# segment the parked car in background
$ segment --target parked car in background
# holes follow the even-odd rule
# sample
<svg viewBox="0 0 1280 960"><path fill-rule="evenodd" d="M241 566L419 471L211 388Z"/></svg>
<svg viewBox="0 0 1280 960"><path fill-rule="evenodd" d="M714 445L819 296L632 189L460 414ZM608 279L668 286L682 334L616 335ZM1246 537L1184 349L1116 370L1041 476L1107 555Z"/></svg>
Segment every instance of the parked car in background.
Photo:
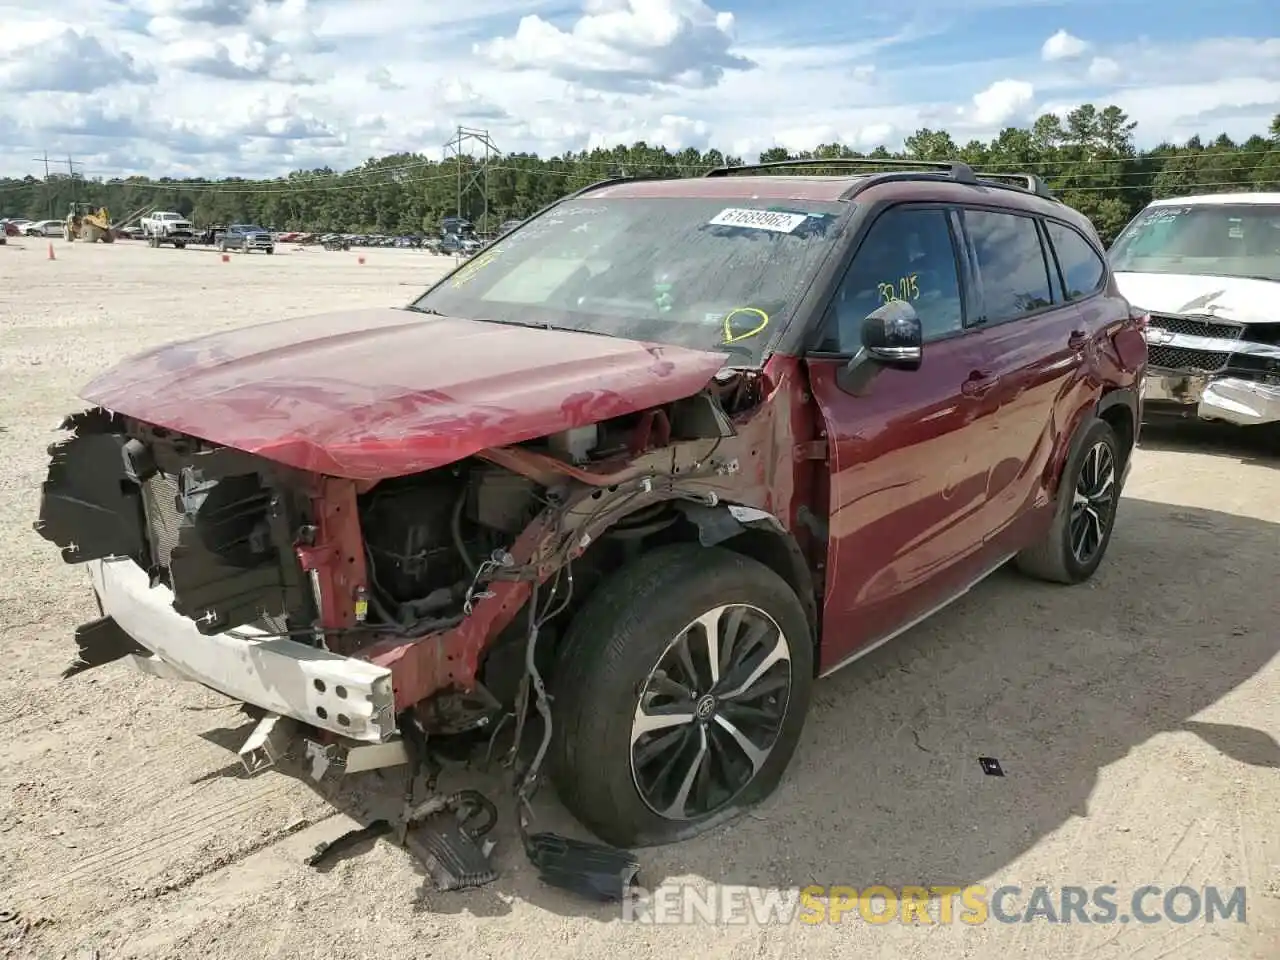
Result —
<svg viewBox="0 0 1280 960"><path fill-rule="evenodd" d="M194 242L195 236L191 221L179 213L171 211L155 211L141 218L139 225L150 246L155 247L171 244L178 249L184 249L188 243Z"/></svg>
<svg viewBox="0 0 1280 960"><path fill-rule="evenodd" d="M23 227L31 221L15 218L0 221L0 238L7 237L18 237L23 235Z"/></svg>
<svg viewBox="0 0 1280 960"><path fill-rule="evenodd" d="M244 253L257 250L269 254L274 254L275 241L271 233L260 226L249 224L230 224L219 238L217 242L218 249L223 252L234 250Z"/></svg>
<svg viewBox="0 0 1280 960"><path fill-rule="evenodd" d="M23 235L31 237L62 237L64 233L65 223L63 219L48 219L25 224L23 228Z"/></svg>
<svg viewBox="0 0 1280 960"><path fill-rule="evenodd" d="M465 256L470 256L479 250L481 246L480 242L472 237L464 237L450 233L442 236L436 249L441 253Z"/></svg>
<svg viewBox="0 0 1280 960"><path fill-rule="evenodd" d="M1121 291L1133 303L1149 313L1147 336L1150 358L1144 393L1149 414L1188 417L1243 425L1280 424L1280 193L1232 193L1164 199L1152 202L1119 234L1108 254Z"/></svg>
<svg viewBox="0 0 1280 960"><path fill-rule="evenodd" d="M564 804L601 839L624 846L686 839L740 812L775 789L799 744L814 680L848 665L959 597L1012 558L1027 575L1069 585L1089 580L1107 552L1137 430L1146 344L1088 219L1052 197L1037 179L978 177L967 165L824 161L853 171L848 176L775 176L766 165L718 169L704 178L612 180L572 194L505 239L482 261L463 262L404 309L368 307L218 333L133 357L81 390L94 409L68 420L69 438L54 447L37 529L71 563L87 563L104 619L77 631L81 660L97 664L132 651L158 675L180 674L274 715L290 717L337 750L412 738L481 737L528 699L537 699L551 778Z"/></svg>

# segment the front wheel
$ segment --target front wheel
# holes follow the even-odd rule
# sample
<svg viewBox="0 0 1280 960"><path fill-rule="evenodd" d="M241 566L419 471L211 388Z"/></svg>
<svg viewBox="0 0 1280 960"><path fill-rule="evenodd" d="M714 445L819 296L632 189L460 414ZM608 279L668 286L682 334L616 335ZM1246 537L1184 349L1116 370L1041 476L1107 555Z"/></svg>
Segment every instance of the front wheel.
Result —
<svg viewBox="0 0 1280 960"><path fill-rule="evenodd" d="M813 647L809 623L798 597L782 578L758 561L723 549L677 545L655 549L616 573L594 593L574 619L560 652L554 682L552 778L564 805L602 840L620 846L648 846L688 838L729 820L773 792L795 752L807 712L813 677Z"/></svg>
<svg viewBox="0 0 1280 960"><path fill-rule="evenodd" d="M1018 554L1014 563L1023 572L1038 579L1066 584L1081 583L1094 575L1108 548L1118 508L1123 465L1130 451L1122 450L1115 432L1104 420L1095 419L1084 427L1064 468L1059 487L1057 509L1050 529L1042 541Z"/></svg>

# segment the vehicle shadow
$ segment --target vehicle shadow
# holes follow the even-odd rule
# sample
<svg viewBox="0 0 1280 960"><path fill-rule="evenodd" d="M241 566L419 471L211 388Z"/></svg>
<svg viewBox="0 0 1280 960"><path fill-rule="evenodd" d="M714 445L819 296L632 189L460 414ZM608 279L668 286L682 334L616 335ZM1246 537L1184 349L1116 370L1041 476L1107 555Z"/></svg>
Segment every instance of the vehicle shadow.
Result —
<svg viewBox="0 0 1280 960"><path fill-rule="evenodd" d="M1165 452L1190 452L1231 459L1246 464L1256 464L1280 469L1280 427L1269 425L1257 427L1245 427L1194 420L1176 420L1171 418L1150 420L1142 425L1138 444L1140 448Z"/></svg>
<svg viewBox="0 0 1280 960"><path fill-rule="evenodd" d="M1085 817L1101 771L1156 735L1185 732L1241 764L1280 770L1280 745L1265 731L1192 719L1259 671L1280 649L1280 638L1256 598L1274 591L1274 550L1280 525L1218 512L1126 498L1107 561L1090 584L1070 588L1033 582L1010 570L1001 571L949 609L817 686L800 751L778 792L758 808L704 837L639 852L642 884L650 890L673 876L785 889L815 884L961 886L995 875L1074 817ZM554 912L608 921L620 916L617 905L598 906L542 884L520 850L507 781L494 773L447 772L441 788L477 787L498 800L503 821L494 833L499 880L479 890L439 894L426 881L416 895L419 909L441 913L502 914L518 899ZM280 771L306 781L358 821L397 813L402 793L401 773L363 774L336 785L313 784L300 764L288 763ZM536 828L586 838L547 790L539 795ZM1005 776L985 776L977 758L997 757Z"/></svg>

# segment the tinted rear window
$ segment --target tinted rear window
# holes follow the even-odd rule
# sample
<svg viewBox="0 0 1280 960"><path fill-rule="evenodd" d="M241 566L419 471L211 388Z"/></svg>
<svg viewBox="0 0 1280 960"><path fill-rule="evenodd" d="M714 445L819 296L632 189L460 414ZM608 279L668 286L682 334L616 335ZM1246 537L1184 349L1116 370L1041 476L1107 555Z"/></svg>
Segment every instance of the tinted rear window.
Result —
<svg viewBox="0 0 1280 960"><path fill-rule="evenodd" d="M1101 287L1106 271L1106 264L1090 243L1074 230L1064 225L1047 221L1046 226L1065 284L1068 299L1076 299L1090 295Z"/></svg>
<svg viewBox="0 0 1280 960"><path fill-rule="evenodd" d="M1029 217L985 211L965 210L964 215L966 230L973 244L981 278L985 323L1000 323L1016 319L1052 303L1052 294L1042 246L1034 220Z"/></svg>

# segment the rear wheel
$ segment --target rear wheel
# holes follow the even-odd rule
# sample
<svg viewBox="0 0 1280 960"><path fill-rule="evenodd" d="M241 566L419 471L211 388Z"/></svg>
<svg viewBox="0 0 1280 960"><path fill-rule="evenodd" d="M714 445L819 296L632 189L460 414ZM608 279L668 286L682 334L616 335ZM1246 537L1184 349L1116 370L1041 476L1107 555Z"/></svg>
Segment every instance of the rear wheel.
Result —
<svg viewBox="0 0 1280 960"><path fill-rule="evenodd" d="M1017 555L1014 563L1023 572L1039 579L1067 584L1080 583L1090 578L1098 568L1108 548L1119 503L1121 472L1129 451L1121 450L1115 431L1104 421L1095 418L1083 428L1079 440L1065 466L1060 483L1057 509L1049 532L1041 542Z"/></svg>
<svg viewBox="0 0 1280 960"><path fill-rule="evenodd" d="M601 839L620 846L647 846L687 838L728 820L769 795L776 788L797 747L809 702L813 676L811 631L800 601L785 580L757 561L723 549L678 545L653 550L616 574L593 594L573 621L559 655L554 684L552 779L565 806Z"/></svg>

